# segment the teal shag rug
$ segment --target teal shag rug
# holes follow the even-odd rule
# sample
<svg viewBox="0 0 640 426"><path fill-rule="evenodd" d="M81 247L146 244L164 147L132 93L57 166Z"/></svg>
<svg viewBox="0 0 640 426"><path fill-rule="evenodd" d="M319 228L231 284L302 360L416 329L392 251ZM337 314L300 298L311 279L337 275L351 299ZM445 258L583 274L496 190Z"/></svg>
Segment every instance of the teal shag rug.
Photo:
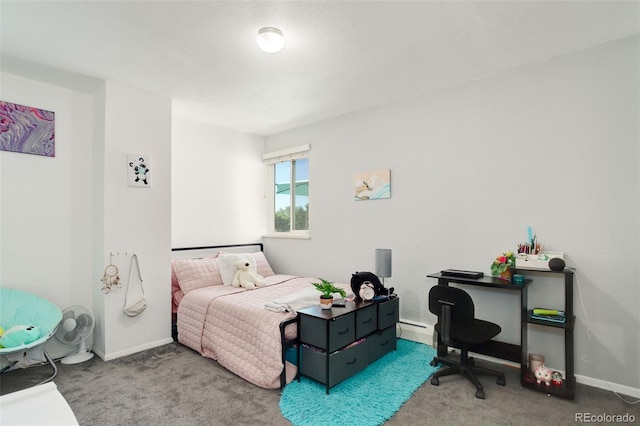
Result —
<svg viewBox="0 0 640 426"><path fill-rule="evenodd" d="M396 349L368 366L362 371L331 388L328 396L324 385L305 377L301 377L300 382L294 380L284 388L279 405L282 415L295 426L337 426L358 424L358 426L375 426L380 425L393 416L410 397L438 368L430 366L430 362L436 354L436 350L430 346L403 339L398 339Z"/></svg>

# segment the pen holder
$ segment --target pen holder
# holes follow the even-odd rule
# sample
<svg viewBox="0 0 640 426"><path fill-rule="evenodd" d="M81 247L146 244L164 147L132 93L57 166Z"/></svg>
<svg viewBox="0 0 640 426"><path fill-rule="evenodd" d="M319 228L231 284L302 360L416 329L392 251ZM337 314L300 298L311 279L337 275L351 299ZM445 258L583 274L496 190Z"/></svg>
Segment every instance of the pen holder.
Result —
<svg viewBox="0 0 640 426"><path fill-rule="evenodd" d="M512 283L519 286L522 286L525 278L524 275L516 274L513 275Z"/></svg>

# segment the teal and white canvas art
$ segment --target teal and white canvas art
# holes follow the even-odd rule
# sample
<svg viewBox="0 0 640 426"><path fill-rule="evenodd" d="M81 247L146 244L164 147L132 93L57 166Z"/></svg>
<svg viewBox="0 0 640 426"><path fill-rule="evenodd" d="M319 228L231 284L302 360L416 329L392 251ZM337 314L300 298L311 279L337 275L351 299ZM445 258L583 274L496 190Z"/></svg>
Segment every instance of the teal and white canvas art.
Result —
<svg viewBox="0 0 640 426"><path fill-rule="evenodd" d="M373 171L361 173L357 173L354 178L354 200L358 201L365 200L385 199L391 197L391 190L390 169Z"/></svg>

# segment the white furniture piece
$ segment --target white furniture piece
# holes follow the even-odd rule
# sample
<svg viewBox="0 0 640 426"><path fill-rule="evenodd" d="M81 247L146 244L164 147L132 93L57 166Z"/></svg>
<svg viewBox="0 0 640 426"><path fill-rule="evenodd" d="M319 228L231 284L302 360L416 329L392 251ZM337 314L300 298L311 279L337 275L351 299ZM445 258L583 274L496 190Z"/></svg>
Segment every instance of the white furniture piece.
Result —
<svg viewBox="0 0 640 426"><path fill-rule="evenodd" d="M63 396L58 390L54 382L48 382L48 383L31 387L26 389L7 394L0 397L0 423L3 426L40 426L44 425L55 426L75 426L79 424L71 408Z"/></svg>

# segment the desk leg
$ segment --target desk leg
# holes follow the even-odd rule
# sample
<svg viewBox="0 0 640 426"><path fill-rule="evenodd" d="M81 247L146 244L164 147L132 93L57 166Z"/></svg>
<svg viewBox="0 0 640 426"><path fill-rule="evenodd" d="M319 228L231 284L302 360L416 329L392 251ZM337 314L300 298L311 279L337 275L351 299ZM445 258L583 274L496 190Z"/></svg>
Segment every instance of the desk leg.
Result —
<svg viewBox="0 0 640 426"><path fill-rule="evenodd" d="M574 328L566 328L565 331L565 342L566 381L565 385L568 392L572 400L574 396L575 373L574 375L574 349L573 345L574 339Z"/></svg>
<svg viewBox="0 0 640 426"><path fill-rule="evenodd" d="M440 338L439 334L434 328L434 333L436 334L437 338L437 356L440 357L446 357L448 352L448 347L442 342ZM438 278L438 285L445 286L449 286L449 282L448 279L444 278L440 278L439 280Z"/></svg>
<svg viewBox="0 0 640 426"><path fill-rule="evenodd" d="M524 376L529 368L528 363L528 323L525 321L528 316L528 287L524 287L521 292L521 305L520 320L521 332L520 339L521 353L520 357L521 373L521 382L524 382Z"/></svg>

